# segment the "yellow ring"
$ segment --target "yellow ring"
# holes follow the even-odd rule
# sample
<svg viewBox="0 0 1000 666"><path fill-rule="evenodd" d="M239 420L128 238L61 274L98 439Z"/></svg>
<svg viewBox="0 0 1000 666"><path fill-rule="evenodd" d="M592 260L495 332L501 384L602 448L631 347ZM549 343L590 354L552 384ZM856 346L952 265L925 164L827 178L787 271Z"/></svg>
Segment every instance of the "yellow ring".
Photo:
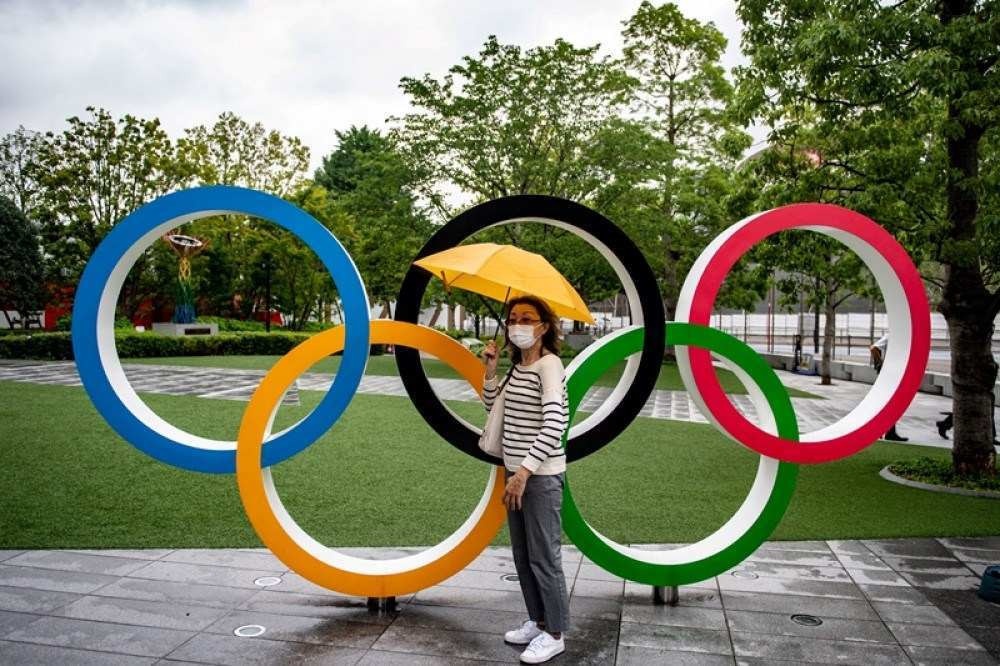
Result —
<svg viewBox="0 0 1000 666"><path fill-rule="evenodd" d="M389 560L369 560L340 553L319 543L302 530L284 507L274 485L270 467L263 470L260 465L263 444L283 395L297 378L319 360L344 348L344 326L339 326L312 337L294 348L269 371L251 398L241 423L236 450L236 475L240 494L247 516L262 541L279 559L305 578L323 587L346 594L379 597L404 595L435 585L463 569L494 539L506 516L502 501L504 483L502 466L492 470L482 498L474 511L458 530L436 546L411 556ZM392 320L371 321L371 343L404 345L431 353L457 371L481 394L484 367L473 354L457 341L431 328Z"/></svg>

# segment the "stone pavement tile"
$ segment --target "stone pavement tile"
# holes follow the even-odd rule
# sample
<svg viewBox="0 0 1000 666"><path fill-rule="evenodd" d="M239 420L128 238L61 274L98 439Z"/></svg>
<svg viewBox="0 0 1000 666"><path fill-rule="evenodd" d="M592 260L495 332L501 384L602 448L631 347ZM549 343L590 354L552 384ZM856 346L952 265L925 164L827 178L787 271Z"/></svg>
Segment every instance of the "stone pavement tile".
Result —
<svg viewBox="0 0 1000 666"><path fill-rule="evenodd" d="M859 587L869 601L873 602L877 601L910 604L928 604L929 602L926 597L921 591L911 587L859 584Z"/></svg>
<svg viewBox="0 0 1000 666"><path fill-rule="evenodd" d="M776 594L748 593L727 591L722 594L724 605L727 611L754 611L776 613L781 613L789 616L795 614L811 614L824 619L831 618L876 621L880 618L867 601L852 599L836 599L807 596Z"/></svg>
<svg viewBox="0 0 1000 666"><path fill-rule="evenodd" d="M181 549L173 551L161 558L165 561L220 566L242 569L280 571L281 572L288 571L288 567L272 554L267 552L256 553L226 549Z"/></svg>
<svg viewBox="0 0 1000 666"><path fill-rule="evenodd" d="M516 573L515 565L512 556L504 556L488 554L479 554L466 568L466 570L483 571L490 571L500 573Z"/></svg>
<svg viewBox="0 0 1000 666"><path fill-rule="evenodd" d="M393 627L419 627L485 633L501 637L508 630L518 628L528 618L526 612L456 608L411 604L402 609L393 623ZM617 640L619 622L592 618L571 616L570 627L567 634L572 640L603 643Z"/></svg>
<svg viewBox="0 0 1000 666"><path fill-rule="evenodd" d="M860 585L871 585L892 586L907 587L911 585L901 574L890 569L886 570L868 569L849 569L847 571L853 581Z"/></svg>
<svg viewBox="0 0 1000 666"><path fill-rule="evenodd" d="M29 588L0 586L0 610L22 612L49 613L81 597L78 594L54 591L38 590Z"/></svg>
<svg viewBox="0 0 1000 666"><path fill-rule="evenodd" d="M622 598L624 591L624 581L612 582L614 581L602 581L582 579L578 577L572 586L571 595L575 597L592 597L599 598L618 599Z"/></svg>
<svg viewBox="0 0 1000 666"><path fill-rule="evenodd" d="M1000 605L988 602L980 598L973 590L946 590L924 589L928 599L944 612L1000 661Z"/></svg>
<svg viewBox="0 0 1000 666"><path fill-rule="evenodd" d="M95 555L146 560L158 560L174 551L171 549L140 549L132 550L110 549L66 549L66 552L80 553L90 555Z"/></svg>
<svg viewBox="0 0 1000 666"><path fill-rule="evenodd" d="M356 666L497 666L510 663L510 661L492 661L461 659L450 657L423 655L401 652L393 652L381 650L368 650Z"/></svg>
<svg viewBox="0 0 1000 666"><path fill-rule="evenodd" d="M721 595L714 583L712 587L682 586L678 587L678 605L722 609ZM637 606L652 605L653 592L651 586L625 581L625 589L624 600L627 605Z"/></svg>
<svg viewBox="0 0 1000 666"><path fill-rule="evenodd" d="M0 567L0 586L31 588L38 590L73 592L84 594L89 593L116 580L114 576L27 567L9 566L3 563Z"/></svg>
<svg viewBox="0 0 1000 666"><path fill-rule="evenodd" d="M126 575L146 565L146 561L128 558L112 557L74 552L53 550L35 550L28 551L5 562L6 565L33 567L66 571L122 576Z"/></svg>
<svg viewBox="0 0 1000 666"><path fill-rule="evenodd" d="M754 579L738 577L730 575L723 575L718 577L720 588L724 594L727 590L734 591L800 595L833 598L863 598L862 593L854 583L827 581L817 581L797 579L784 579L763 577Z"/></svg>
<svg viewBox="0 0 1000 666"><path fill-rule="evenodd" d="M901 645L936 647L943 647L961 649L983 650L982 646L960 627L954 626L927 625L887 621L886 625L897 639Z"/></svg>
<svg viewBox="0 0 1000 666"><path fill-rule="evenodd" d="M21 554L26 551L20 550L0 550L0 562L6 561L6 560Z"/></svg>
<svg viewBox="0 0 1000 666"><path fill-rule="evenodd" d="M941 625L954 626L955 622L936 606L928 605L902 604L887 602L873 602L873 606L881 618L887 622L912 623L931 625Z"/></svg>
<svg viewBox="0 0 1000 666"><path fill-rule="evenodd" d="M734 571L752 572L761 577L821 581L850 582L851 580L846 571L838 565L834 567L800 566L745 561L727 573Z"/></svg>
<svg viewBox="0 0 1000 666"><path fill-rule="evenodd" d="M981 579L971 575L971 570L965 569L967 575L953 575L929 573L901 572L902 576L911 584L916 587L926 588L955 590L978 589L981 583Z"/></svg>
<svg viewBox="0 0 1000 666"><path fill-rule="evenodd" d="M994 563L984 562L980 562L968 561L963 564L972 572L972 574L981 580L986 568Z"/></svg>
<svg viewBox="0 0 1000 666"><path fill-rule="evenodd" d="M964 562L987 562L1000 563L1000 549L985 549L963 548L953 548L952 551L957 559Z"/></svg>
<svg viewBox="0 0 1000 666"><path fill-rule="evenodd" d="M464 569L441 581L440 585L464 587L476 589L485 589L505 591L517 591L521 589L518 581L503 578L506 574L490 571L479 571ZM572 586L574 578L572 569L568 571L564 567L564 574L568 590ZM568 565L575 568L577 564L573 563Z"/></svg>
<svg viewBox="0 0 1000 666"><path fill-rule="evenodd" d="M594 564L588 563L582 563L579 567L577 574L577 578L589 580L607 581L618 582L625 579L612 573Z"/></svg>
<svg viewBox="0 0 1000 666"><path fill-rule="evenodd" d="M1000 536L994 536L990 537L971 537L943 538L937 540L948 548L960 548L989 549L1000 550Z"/></svg>
<svg viewBox="0 0 1000 666"><path fill-rule="evenodd" d="M80 599L57 611L55 615L63 617L182 630L199 631L204 629L224 615L227 610L205 606L109 597L88 596Z"/></svg>
<svg viewBox="0 0 1000 666"><path fill-rule="evenodd" d="M824 541L768 541L763 544L761 548L778 550L801 551L819 553L828 553L832 552L828 544Z"/></svg>
<svg viewBox="0 0 1000 666"><path fill-rule="evenodd" d="M870 643L769 635L750 633L733 632L731 636L737 660L741 664L743 657L761 659L768 663L774 663L778 660L816 663L861 664L868 666L887 664L905 664L909 661L901 647L895 644Z"/></svg>
<svg viewBox="0 0 1000 666"><path fill-rule="evenodd" d="M237 610L321 618L334 618L349 621L354 621L385 625L393 621L392 614L372 614L367 609L367 599L362 597L335 597L328 595L313 595L274 591L270 589L264 589L239 605Z"/></svg>
<svg viewBox="0 0 1000 666"><path fill-rule="evenodd" d="M232 635L200 634L169 654L169 659L173 659L227 666L239 666L261 664L312 664L355 665L364 654L363 650L328 645L279 641L262 638L240 638Z"/></svg>
<svg viewBox="0 0 1000 666"><path fill-rule="evenodd" d="M189 583L160 580L129 578L122 578L92 593L94 595L180 604L194 604L217 607L230 608L251 598L261 588L245 589L195 583Z"/></svg>
<svg viewBox="0 0 1000 666"><path fill-rule="evenodd" d="M881 558L894 569L901 572L929 573L947 575L965 575L965 570L961 562L956 559L946 560L933 558L919 558L886 556Z"/></svg>
<svg viewBox="0 0 1000 666"><path fill-rule="evenodd" d="M831 540L826 542L835 555L848 555L866 556L874 554L859 540Z"/></svg>
<svg viewBox="0 0 1000 666"><path fill-rule="evenodd" d="M193 632L99 622L66 618L44 617L35 622L7 635L8 640L142 656L163 657L193 636Z"/></svg>
<svg viewBox="0 0 1000 666"><path fill-rule="evenodd" d="M936 539L928 538L910 538L906 539L876 540L862 540L863 544L875 554L881 557L889 556L906 557L939 558L949 560L954 559L950 551Z"/></svg>
<svg viewBox="0 0 1000 666"><path fill-rule="evenodd" d="M619 646L634 646L682 652L695 652L724 655L733 655L728 632L701 628L666 626L627 622L622 622L619 638Z"/></svg>
<svg viewBox="0 0 1000 666"><path fill-rule="evenodd" d="M264 639L324 644L355 648L368 649L385 629L384 625L371 624L347 621L335 618L317 618L283 615L246 611L233 611L208 627L206 633L232 635L237 628L247 625L259 625L265 627Z"/></svg>
<svg viewBox="0 0 1000 666"><path fill-rule="evenodd" d="M0 611L0 638L13 631L29 624L40 618L42 616L28 613L5 611Z"/></svg>
<svg viewBox="0 0 1000 666"><path fill-rule="evenodd" d="M49 666L56 664L63 666L146 666L156 663L156 658L132 656L35 644L0 641L0 664L16 664L20 666Z"/></svg>
<svg viewBox="0 0 1000 666"><path fill-rule="evenodd" d="M730 631L769 635L794 636L810 639L823 639L879 643L893 643L894 639L881 621L854 620L837 618L823 618L822 624L815 626L802 626L793 621L790 615L781 613L767 613L747 611L727 611L727 615Z"/></svg>
<svg viewBox="0 0 1000 666"><path fill-rule="evenodd" d="M128 575L133 578L137 578L219 586L259 589L253 582L259 577L282 576L284 571L264 570L236 569L224 567L173 562L155 561L147 564Z"/></svg>
<svg viewBox="0 0 1000 666"><path fill-rule="evenodd" d="M846 569L864 570L866 569L888 571L892 568L880 558L872 554L867 555L861 554L855 554L839 553L837 556L842 566Z"/></svg>
<svg viewBox="0 0 1000 666"><path fill-rule="evenodd" d="M735 663L731 656L703 653L673 651L635 646L623 645L618 648L616 666L644 666L649 665L660 666L731 666Z"/></svg>
<svg viewBox="0 0 1000 666"><path fill-rule="evenodd" d="M761 547L745 560L749 562L775 564L786 564L807 567L830 567L841 568L840 564L834 554L809 551L772 549Z"/></svg>
<svg viewBox="0 0 1000 666"><path fill-rule="evenodd" d="M941 664L948 664L948 666L996 666L999 662L984 651L976 650L964 650L948 648L916 646L905 646L904 648L912 660L915 666L937 666Z"/></svg>
<svg viewBox="0 0 1000 666"><path fill-rule="evenodd" d="M340 598L357 599L350 595L346 595L320 586L304 578L300 575L290 571L282 574L269 574L272 575L277 575L281 580L279 584L266 588L272 591L279 592L288 592L311 595L321 595L331 597ZM397 602L402 602L407 600L413 595L409 595L405 597L397 597ZM255 589L262 589L254 585Z"/></svg>
<svg viewBox="0 0 1000 666"><path fill-rule="evenodd" d="M720 609L706 608L687 606L678 606L625 603L622 612L622 620L638 623L680 627L689 627L711 629L725 631L726 627L725 613Z"/></svg>

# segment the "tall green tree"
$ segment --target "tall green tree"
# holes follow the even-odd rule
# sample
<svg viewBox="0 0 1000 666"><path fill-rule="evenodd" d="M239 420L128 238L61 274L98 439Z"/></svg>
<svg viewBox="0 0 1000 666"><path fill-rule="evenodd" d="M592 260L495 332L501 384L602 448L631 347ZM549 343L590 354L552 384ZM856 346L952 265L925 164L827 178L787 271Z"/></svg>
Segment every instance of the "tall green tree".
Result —
<svg viewBox="0 0 1000 666"><path fill-rule="evenodd" d="M28 322L28 314L43 308L47 298L45 287L41 252L38 238L32 225L27 218L15 205L13 201L5 196L0 195L0 285L0 309L12 308L20 313L22 325L27 328Z"/></svg>
<svg viewBox="0 0 1000 666"><path fill-rule="evenodd" d="M411 165L403 156L393 139L367 127L352 127L344 131L336 131L338 146L324 160L314 176L315 183L327 189L333 207L348 220L347 224L351 231L350 250L364 280L371 301L382 305L382 316L391 316L390 303L396 296L410 263L432 232L431 223L418 204L414 192L418 179Z"/></svg>
<svg viewBox="0 0 1000 666"><path fill-rule="evenodd" d="M645 186L653 190L652 197L630 214L648 218L656 243L643 246L659 276L667 317L672 320L682 280L705 244L721 229L732 222L725 206L736 161L749 144L749 137L739 129L728 108L733 99L733 88L720 61L727 41L715 25L684 16L674 3L655 5L645 0L624 24L624 65L637 84L632 89L631 107L640 121L642 150L653 155ZM726 295L736 296L731 288Z"/></svg>
<svg viewBox="0 0 1000 666"><path fill-rule="evenodd" d="M950 332L955 424L953 462L958 473L996 473L991 426L997 366L990 349L993 322L1000 311L1000 226L997 147L1000 140L1000 18L995 1L951 0L888 3L816 0L788 3L771 0L741 0L737 11L745 27L743 43L751 64L740 72L740 106L746 118L759 118L771 124L775 138L793 137L807 127L813 135L826 138L820 169L828 177L837 201L868 214L890 228L925 265L928 280L943 272L939 306Z"/></svg>
<svg viewBox="0 0 1000 666"><path fill-rule="evenodd" d="M49 132L43 136L29 172L38 185L37 202L31 214L41 225L43 244L50 278L62 282L75 282L93 251L114 224L145 203L189 182L191 173L178 158L175 145L157 119L142 119L128 114L116 119L105 109L88 107L88 116L68 118L68 128L59 133ZM120 306L125 316L131 316L153 287L146 255L140 257L123 286Z"/></svg>
<svg viewBox="0 0 1000 666"><path fill-rule="evenodd" d="M0 196L7 196L18 209L30 218L33 210L37 204L40 186L37 179L38 175L36 166L39 158L39 151L43 138L38 132L31 131L19 126L16 130L0 138Z"/></svg>

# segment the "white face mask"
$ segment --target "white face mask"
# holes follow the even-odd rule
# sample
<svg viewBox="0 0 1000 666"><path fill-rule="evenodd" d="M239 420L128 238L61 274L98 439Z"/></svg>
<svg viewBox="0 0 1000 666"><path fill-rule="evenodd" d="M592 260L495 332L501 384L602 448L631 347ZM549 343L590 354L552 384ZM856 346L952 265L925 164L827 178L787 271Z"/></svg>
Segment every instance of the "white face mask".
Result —
<svg viewBox="0 0 1000 666"><path fill-rule="evenodd" d="M540 336L534 335L534 325L525 324L519 325L512 325L508 327L508 337L512 343L522 350L530 348L536 342Z"/></svg>

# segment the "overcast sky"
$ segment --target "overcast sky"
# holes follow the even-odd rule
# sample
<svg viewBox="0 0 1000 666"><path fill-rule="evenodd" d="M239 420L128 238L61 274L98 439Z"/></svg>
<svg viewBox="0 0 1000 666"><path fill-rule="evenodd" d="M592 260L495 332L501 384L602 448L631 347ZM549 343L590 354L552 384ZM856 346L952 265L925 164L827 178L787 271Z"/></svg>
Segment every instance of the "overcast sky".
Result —
<svg viewBox="0 0 1000 666"><path fill-rule="evenodd" d="M335 146L333 130L361 124L384 128L387 116L404 113L408 103L397 86L401 76L442 75L464 55L475 54L490 33L502 41L530 48L562 37L579 46L600 43L609 54L621 48L621 23L635 11L640 0L521 0L500 2L444 0L369 0L355 3L324 0L281 2L225 0L60 2L41 0L0 0L0 135L22 126L40 131L64 129L66 117L84 114L86 105L103 106L116 117L129 113L142 117L158 117L174 138L186 127L210 123L222 111L232 111L246 119L301 138L311 149L313 165ZM738 23L732 1L675 0L686 15L715 23L730 41L724 64L729 68L740 62Z"/></svg>

